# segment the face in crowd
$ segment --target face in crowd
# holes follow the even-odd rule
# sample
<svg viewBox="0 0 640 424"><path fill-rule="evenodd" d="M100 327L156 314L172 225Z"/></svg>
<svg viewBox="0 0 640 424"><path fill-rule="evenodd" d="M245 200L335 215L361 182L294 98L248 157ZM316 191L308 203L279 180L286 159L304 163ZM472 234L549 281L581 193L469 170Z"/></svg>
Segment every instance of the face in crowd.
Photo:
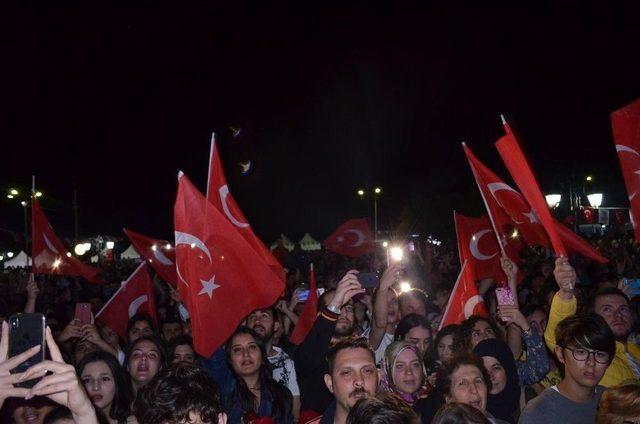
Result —
<svg viewBox="0 0 640 424"><path fill-rule="evenodd" d="M486 339L493 339L498 338L490 323L484 320L480 320L475 323L471 333L471 348L473 349L477 344Z"/></svg>
<svg viewBox="0 0 640 424"><path fill-rule="evenodd" d="M80 378L92 402L98 409L107 410L110 408L115 396L117 390L113 374L105 361L94 361L86 364L81 374Z"/></svg>
<svg viewBox="0 0 640 424"><path fill-rule="evenodd" d="M423 365L422 361L412 349L404 348L397 356L393 365L392 377L395 387L404 393L416 393L423 383Z"/></svg>
<svg viewBox="0 0 640 424"><path fill-rule="evenodd" d="M183 330L181 322L167 322L162 324L162 336L166 343L174 338L183 334Z"/></svg>
<svg viewBox="0 0 640 424"><path fill-rule="evenodd" d="M331 374L325 374L324 379L326 385L330 392L333 393L337 403L344 410L349 411L358 400L375 394L378 383L378 372L376 367L375 360L371 352L366 349L357 347L359 348L348 348L338 351L335 357L333 369Z"/></svg>
<svg viewBox="0 0 640 424"><path fill-rule="evenodd" d="M560 362L564 364L565 378L569 378L580 386L587 388L592 388L596 386L603 377L610 363L611 357L607 352L590 350L576 345L566 347L556 346L555 351L557 357Z"/></svg>
<svg viewBox="0 0 640 424"><path fill-rule="evenodd" d="M267 341L271 340L275 332L279 326L279 322L275 320L272 311L269 309L260 309L252 312L247 318L247 327L252 329L261 336L263 340Z"/></svg>
<svg viewBox="0 0 640 424"><path fill-rule="evenodd" d="M631 332L632 322L632 315L627 300L622 296L615 294L605 294L597 297L594 302L594 312L603 317L609 326L617 340L621 341L625 341Z"/></svg>
<svg viewBox="0 0 640 424"><path fill-rule="evenodd" d="M335 330L335 334L340 337L345 336L351 335L353 332L355 320L354 311L353 300L351 300L341 307L341 312L336 323ZM330 304L333 299L335 295L335 292L327 292L323 297L323 301L326 305Z"/></svg>
<svg viewBox="0 0 640 424"><path fill-rule="evenodd" d="M451 386L450 393L445 396L447 403L454 402L463 403L474 407L484 412L486 407L487 387L482 372L477 366L464 364L459 366L451 375Z"/></svg>
<svg viewBox="0 0 640 424"><path fill-rule="evenodd" d="M243 333L238 333L230 340L230 358L231 366L236 374L241 377L256 375L259 371L262 364L262 353L260 347L257 342L251 334Z"/></svg>
<svg viewBox="0 0 640 424"><path fill-rule="evenodd" d="M173 352L172 363L185 362L193 364L195 363L195 353L192 347L188 344L180 344L175 347Z"/></svg>
<svg viewBox="0 0 640 424"><path fill-rule="evenodd" d="M426 306L423 301L418 298L417 295L410 292L403 294L399 303L399 310L401 317L407 316L409 314L413 313L424 316L426 317L427 313Z"/></svg>
<svg viewBox="0 0 640 424"><path fill-rule="evenodd" d="M531 329L541 336L543 336L545 330L547 325L547 317L545 313L539 309L537 309L532 313L526 317L527 321L529 324Z"/></svg>
<svg viewBox="0 0 640 424"><path fill-rule="evenodd" d="M438 357L442 363L449 360L453 357L453 334L447 334L441 338L438 342L437 349Z"/></svg>
<svg viewBox="0 0 640 424"><path fill-rule="evenodd" d="M134 343L138 339L142 337L147 337L153 335L153 330L150 324L145 320L139 320L141 321L136 321L130 329L127 335L129 340L129 344Z"/></svg>
<svg viewBox="0 0 640 424"><path fill-rule="evenodd" d="M504 368L500 362L495 357L489 356L483 356L482 359L485 367L489 375L491 382L491 387L490 394L498 394L502 392L505 388L507 383L507 377L506 372Z"/></svg>
<svg viewBox="0 0 640 424"><path fill-rule="evenodd" d="M132 351L127 365L127 369L134 385L142 386L150 381L159 371L161 364L161 355L159 349L156 344L149 340L144 340L135 344Z"/></svg>
<svg viewBox="0 0 640 424"><path fill-rule="evenodd" d="M417 326L410 329L404 337L404 341L406 341L416 346L420 352L423 358L431 348L431 329L420 326Z"/></svg>

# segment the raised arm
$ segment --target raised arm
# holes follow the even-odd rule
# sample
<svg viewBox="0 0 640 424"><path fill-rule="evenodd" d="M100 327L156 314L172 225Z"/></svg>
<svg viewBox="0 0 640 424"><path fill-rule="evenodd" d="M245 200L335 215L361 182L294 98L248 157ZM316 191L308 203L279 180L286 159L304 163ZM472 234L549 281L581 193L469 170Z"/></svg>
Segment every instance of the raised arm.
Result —
<svg viewBox="0 0 640 424"><path fill-rule="evenodd" d="M544 335L545 341L549 349L553 350L556 345L555 334L555 330L559 322L563 319L576 313L577 307L577 302L573 291L577 278L574 268L570 264L567 257L561 257L556 259L555 263L554 276L559 287L559 290L554 297L552 303L549 315L548 322Z"/></svg>
<svg viewBox="0 0 640 424"><path fill-rule="evenodd" d="M388 298L389 290L393 290L392 286L396 283L398 276L403 267L398 263L394 263L387 268L381 277L380 284L375 294L375 298L373 306L373 316L370 334L369 335L369 343L375 351L378 348L385 334L388 321Z"/></svg>

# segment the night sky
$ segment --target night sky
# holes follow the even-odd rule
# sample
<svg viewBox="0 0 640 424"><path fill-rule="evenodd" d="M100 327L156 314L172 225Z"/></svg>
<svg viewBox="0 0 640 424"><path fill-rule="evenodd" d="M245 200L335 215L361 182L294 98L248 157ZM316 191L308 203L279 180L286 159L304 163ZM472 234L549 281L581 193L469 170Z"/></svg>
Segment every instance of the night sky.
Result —
<svg viewBox="0 0 640 424"><path fill-rule="evenodd" d="M321 240L346 219L370 214L368 201L356 199L356 188L380 185L384 192L380 202L380 227L394 231L423 231L445 236L452 231L452 209L471 215L482 213L482 204L459 143L465 140L486 164L511 183L493 144L503 133L498 115L504 113L512 123L545 191L559 191L574 172L577 181L589 172L595 176L594 187L605 193L604 206L624 206L624 187L612 140L608 113L640 97L640 9L627 7L586 9L583 2L554 3L554 8L543 8L532 2L525 8L483 1L483 7L430 6L377 9L368 4L345 6L345 1L323 9L274 7L267 2L245 7L209 4L189 7L177 2L170 6L148 1L125 7L81 3L1 6L0 181L0 229L22 232L22 207L5 198L9 187L28 188L35 173L38 188L46 193L42 202L55 230L64 238L73 235L73 183L79 188L80 236L103 234L119 235L123 226L149 235L171 239L177 170L183 170L196 185L205 190L210 133L216 131L230 189L258 235L269 242L283 232L295 241L307 231ZM254 167L248 175L241 175L239 161L252 160ZM239 137L233 138L229 126L243 128Z"/></svg>

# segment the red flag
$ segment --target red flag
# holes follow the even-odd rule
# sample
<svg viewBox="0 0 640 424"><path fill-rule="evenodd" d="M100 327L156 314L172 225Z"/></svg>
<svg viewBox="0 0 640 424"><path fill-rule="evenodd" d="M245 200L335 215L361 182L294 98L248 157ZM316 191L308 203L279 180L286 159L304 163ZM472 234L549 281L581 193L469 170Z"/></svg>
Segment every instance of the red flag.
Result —
<svg viewBox="0 0 640 424"><path fill-rule="evenodd" d="M207 199L221 212L222 212L255 251L271 269L274 274L283 282L285 281L285 273L282 266L260 239L256 236L247 220L234 199L229 190L215 142L215 134L212 134L207 189ZM271 283L278 284L276 281Z"/></svg>
<svg viewBox="0 0 640 424"><path fill-rule="evenodd" d="M439 330L448 325L453 324L458 324L473 315L478 315L488 319L489 315L483 299L479 294L475 285L471 269L465 260L444 312L440 325Z"/></svg>
<svg viewBox="0 0 640 424"><path fill-rule="evenodd" d="M640 242L640 226L636 225L636 217L640 216L640 198L639 194L640 188L640 100L639 99L626 106L611 113L611 118L614 140L616 149L622 170L627 191L631 207L631 222L634 228L635 236L636 241Z"/></svg>
<svg viewBox="0 0 640 424"><path fill-rule="evenodd" d="M270 269L234 225L195 188L184 174L180 173L178 177L178 191L174 212L177 271L181 295L186 299L191 319L195 350L201 355L208 357L227 340L244 317L254 310L268 307L274 303L284 288L284 284ZM272 281L274 284L264 284L265 280Z"/></svg>
<svg viewBox="0 0 640 424"><path fill-rule="evenodd" d="M70 253L56 235L41 208L37 199L32 195L32 250L33 272L41 274L48 274L74 276L80 276L93 283L102 283L99 276L100 270L82 262Z"/></svg>
<svg viewBox="0 0 640 424"><path fill-rule="evenodd" d="M352 219L344 223L333 232L323 243L324 247L329 250L339 254L351 257L358 257L373 252L375 248L373 237L366 219L362 218L358 219Z"/></svg>
<svg viewBox="0 0 640 424"><path fill-rule="evenodd" d="M318 310L317 306L318 302L317 289L313 264L310 265L309 290L309 295L297 322L291 334L290 339L291 343L298 345L302 343L313 326L317 316Z"/></svg>
<svg viewBox="0 0 640 424"><path fill-rule="evenodd" d="M506 278L501 267L500 259L501 253L499 244L487 215L481 218L469 218L454 211L454 218L458 244L459 256L461 264L467 262L472 274L474 280L480 280L486 278L492 278L496 281L502 281Z"/></svg>
<svg viewBox="0 0 640 424"><path fill-rule="evenodd" d="M565 247L558 233L553 219L533 173L513 134L509 132L496 143L498 151L514 180L531 207L530 213L533 218L539 217L541 223L548 235L556 255L561 256L567 256Z"/></svg>
<svg viewBox="0 0 640 424"><path fill-rule="evenodd" d="M126 228L122 229L132 243L135 249L151 266L160 276L163 280L177 288L177 277L175 265L175 251L169 242L165 240L155 239L138 233Z"/></svg>
<svg viewBox="0 0 640 424"><path fill-rule="evenodd" d="M128 320L138 312L146 312L157 322L152 282L147 271L146 263L142 262L138 267L129 277L96 315L95 319L107 325L119 334L122 338L126 338L126 329Z"/></svg>

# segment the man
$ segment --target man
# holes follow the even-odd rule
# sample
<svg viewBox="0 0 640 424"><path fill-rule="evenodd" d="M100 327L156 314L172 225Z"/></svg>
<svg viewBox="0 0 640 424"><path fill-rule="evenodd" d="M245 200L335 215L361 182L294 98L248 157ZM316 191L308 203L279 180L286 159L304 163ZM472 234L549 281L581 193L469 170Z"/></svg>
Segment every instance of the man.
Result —
<svg viewBox="0 0 640 424"><path fill-rule="evenodd" d="M351 409L347 418L347 424L394 424L398 423L409 424L420 424L421 420L409 405L402 399L398 396L390 392L382 392L373 397L359 400Z"/></svg>
<svg viewBox="0 0 640 424"><path fill-rule="evenodd" d="M640 347L634 343L627 341L632 325L632 317L628 299L624 293L614 288L605 288L596 292L589 307L590 311L600 315L608 325L616 340L616 349L614 357L601 382L604 387L612 387L631 379L638 379L640 367ZM553 350L556 346L555 335L555 330L559 322L565 318L575 314L577 309L577 301L573 291L577 280L575 271L566 258L557 258L554 274L560 289L553 298L547 326L544 335L548 347Z"/></svg>
<svg viewBox="0 0 640 424"><path fill-rule="evenodd" d="M255 310L246 318L246 325L260 335L264 341L268 356L268 359L272 366L272 373L274 379L289 389L293 397L293 411L294 421L297 422L300 410L300 390L298 385L294 362L281 348L273 345L274 334L280 329L280 322L277 309L273 306L268 308Z"/></svg>
<svg viewBox="0 0 640 424"><path fill-rule="evenodd" d="M162 323L161 328L161 334L163 339L165 343L168 343L175 337L183 335L183 330L182 321L178 317L173 314L168 314L165 319Z"/></svg>
<svg viewBox="0 0 640 424"><path fill-rule="evenodd" d="M157 330L154 322L150 315L141 311L129 319L126 330L127 346L131 346L136 340L142 337L150 337L152 336L157 337Z"/></svg>
<svg viewBox="0 0 640 424"><path fill-rule="evenodd" d="M328 371L324 376L324 382L329 391L334 395L335 401L331 403L322 416L312 422L323 424L345 424L350 410L358 400L375 395L378 385L378 374L375 362L375 356L366 338L344 338L331 347L327 354Z"/></svg>
<svg viewBox="0 0 640 424"><path fill-rule="evenodd" d="M557 358L564 366L564 377L557 386L553 386L545 390L536 398L527 404L519 419L520 424L556 422L561 423L590 423L595 422L599 400L604 388L599 384L616 353L616 342L613 333L602 317L593 313L581 315L573 315L561 321L556 327L555 336L557 342L554 351Z"/></svg>
<svg viewBox="0 0 640 424"><path fill-rule="evenodd" d="M398 276L402 270L402 265L398 263L394 263L387 268L380 279L380 284L375 294L372 324L369 331L362 334L363 336L368 337L370 345L375 351L376 359L376 363L380 363L384 354L386 347L393 342L394 335L397 324L399 322L398 297L393 287L397 282Z"/></svg>
<svg viewBox="0 0 640 424"><path fill-rule="evenodd" d="M310 410L319 413L325 410L332 400L331 394L323 382L323 377L327 372L326 354L330 345L335 343L343 337L352 335L354 326L354 317L352 297L365 291L357 279L357 270L349 270L337 285L336 289L327 290L318 300L319 314L305 340L295 349L294 358L297 376L300 389L301 407L302 412Z"/></svg>

